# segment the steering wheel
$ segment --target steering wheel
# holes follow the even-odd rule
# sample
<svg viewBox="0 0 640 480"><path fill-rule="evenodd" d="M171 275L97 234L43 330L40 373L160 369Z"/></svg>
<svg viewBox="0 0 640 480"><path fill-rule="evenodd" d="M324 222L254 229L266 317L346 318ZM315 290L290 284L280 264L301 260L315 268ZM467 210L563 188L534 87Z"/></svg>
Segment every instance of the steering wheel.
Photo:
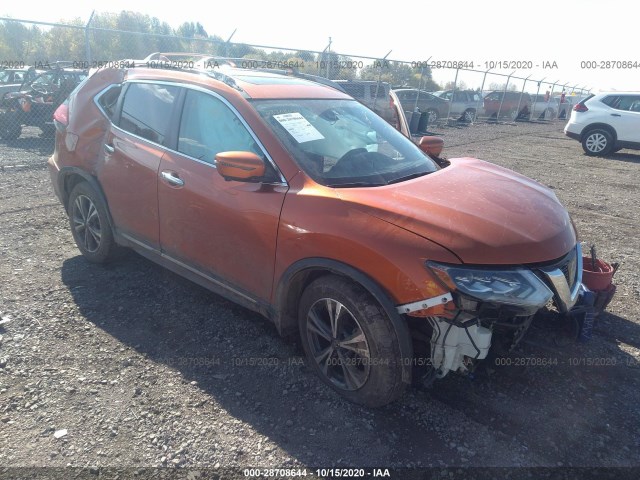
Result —
<svg viewBox="0 0 640 480"><path fill-rule="evenodd" d="M370 152L365 148L356 148L348 151L343 155L340 158L336 163L331 169L331 172L347 173L351 165L356 158L360 155L365 154Z"/></svg>
<svg viewBox="0 0 640 480"><path fill-rule="evenodd" d="M337 165L344 162L344 163L348 163L353 160L353 158L357 156L358 155L369 153L367 149L365 148L359 147L361 148L356 148L348 151L336 162L336 166Z"/></svg>

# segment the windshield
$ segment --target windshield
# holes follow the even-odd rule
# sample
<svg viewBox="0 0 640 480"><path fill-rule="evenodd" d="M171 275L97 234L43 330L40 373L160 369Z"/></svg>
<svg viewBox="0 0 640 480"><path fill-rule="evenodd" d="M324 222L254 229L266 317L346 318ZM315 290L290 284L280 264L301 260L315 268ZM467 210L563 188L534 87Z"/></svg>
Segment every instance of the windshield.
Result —
<svg viewBox="0 0 640 480"><path fill-rule="evenodd" d="M13 80L13 72L11 71L2 70L1 72L0 70L0 83L5 84L10 82L10 80Z"/></svg>
<svg viewBox="0 0 640 480"><path fill-rule="evenodd" d="M76 74L69 72L62 72L57 75L55 71L51 71L40 75L30 84L36 88L39 87L60 87L64 84L74 87L79 82L85 79L87 75L83 73Z"/></svg>
<svg viewBox="0 0 640 480"><path fill-rule="evenodd" d="M410 179L436 171L438 166L413 143L375 113L354 100L286 100L253 100L254 106L292 155L303 170L317 182L325 186L340 187L379 186Z"/></svg>
<svg viewBox="0 0 640 480"><path fill-rule="evenodd" d="M52 71L52 73L46 73L42 74L35 79L32 83L32 85L52 85L55 79L55 75Z"/></svg>

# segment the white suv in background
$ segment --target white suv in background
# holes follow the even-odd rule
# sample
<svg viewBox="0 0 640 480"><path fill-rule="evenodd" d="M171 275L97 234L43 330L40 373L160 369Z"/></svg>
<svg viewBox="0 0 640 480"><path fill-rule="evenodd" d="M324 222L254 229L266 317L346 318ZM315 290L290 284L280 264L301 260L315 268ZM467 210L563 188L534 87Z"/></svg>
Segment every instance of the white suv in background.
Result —
<svg viewBox="0 0 640 480"><path fill-rule="evenodd" d="M571 117L564 130L566 135L581 142L586 155L602 156L626 148L640 150L640 92L612 92L593 95L576 104L571 113Z"/></svg>

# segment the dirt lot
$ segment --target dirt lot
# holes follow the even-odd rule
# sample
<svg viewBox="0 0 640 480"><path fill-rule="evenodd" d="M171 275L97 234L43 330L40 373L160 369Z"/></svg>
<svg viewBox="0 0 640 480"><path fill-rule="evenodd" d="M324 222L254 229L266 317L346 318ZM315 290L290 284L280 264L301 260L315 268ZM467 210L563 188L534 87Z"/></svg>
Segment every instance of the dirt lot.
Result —
<svg viewBox="0 0 640 480"><path fill-rule="evenodd" d="M105 268L84 262L73 243L65 215L53 194L45 164L51 141L35 138L0 145L0 315L6 322L0 326L0 478L4 467L139 467L174 466L232 472L228 467L521 467L640 467L640 241L640 153L624 150L605 159L586 158L578 143L563 136L561 123L443 127L436 131L445 138L447 156L475 156L511 168L552 187L571 213L585 243L595 243L602 258L623 263L615 279L619 289L605 316L598 320L592 341L560 348L535 329L524 344L505 361L473 379L450 375L429 390L410 389L399 403L374 411L348 404L321 383L304 364L300 346L281 338L267 321L133 254Z"/></svg>

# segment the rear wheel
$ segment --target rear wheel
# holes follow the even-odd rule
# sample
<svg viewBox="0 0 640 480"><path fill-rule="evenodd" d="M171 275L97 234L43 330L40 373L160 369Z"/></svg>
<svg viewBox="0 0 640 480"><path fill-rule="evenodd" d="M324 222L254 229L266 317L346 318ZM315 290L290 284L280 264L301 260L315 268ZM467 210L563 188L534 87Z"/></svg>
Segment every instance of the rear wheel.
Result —
<svg viewBox="0 0 640 480"><path fill-rule="evenodd" d="M341 395L350 401L370 407L379 407L394 401L402 395L405 386L402 380L402 362L399 339L391 321L380 305L360 286L342 277L326 276L316 280L308 286L301 297L299 309L299 324L302 343L309 362L322 380Z"/></svg>
<svg viewBox="0 0 640 480"><path fill-rule="evenodd" d="M0 119L0 137L2 140L9 141L14 140L20 137L22 128L20 124L17 119L10 115L4 114Z"/></svg>
<svg viewBox="0 0 640 480"><path fill-rule="evenodd" d="M466 123L473 123L475 120L475 115L476 117L475 111L471 109L467 109L463 114L462 120Z"/></svg>
<svg viewBox="0 0 640 480"><path fill-rule="evenodd" d="M433 109L428 109L426 113L427 115L429 125L435 124L438 120L439 116L437 111Z"/></svg>
<svg viewBox="0 0 640 480"><path fill-rule="evenodd" d="M610 153L613 147L613 137L609 131L602 129L592 129L583 136L582 143L583 149L587 155L594 156L601 156Z"/></svg>
<svg viewBox="0 0 640 480"><path fill-rule="evenodd" d="M68 212L72 234L77 246L86 259L95 263L105 263L113 259L116 253L117 246L115 242L108 218L106 207L98 193L87 182L81 182L74 187L69 197Z"/></svg>

